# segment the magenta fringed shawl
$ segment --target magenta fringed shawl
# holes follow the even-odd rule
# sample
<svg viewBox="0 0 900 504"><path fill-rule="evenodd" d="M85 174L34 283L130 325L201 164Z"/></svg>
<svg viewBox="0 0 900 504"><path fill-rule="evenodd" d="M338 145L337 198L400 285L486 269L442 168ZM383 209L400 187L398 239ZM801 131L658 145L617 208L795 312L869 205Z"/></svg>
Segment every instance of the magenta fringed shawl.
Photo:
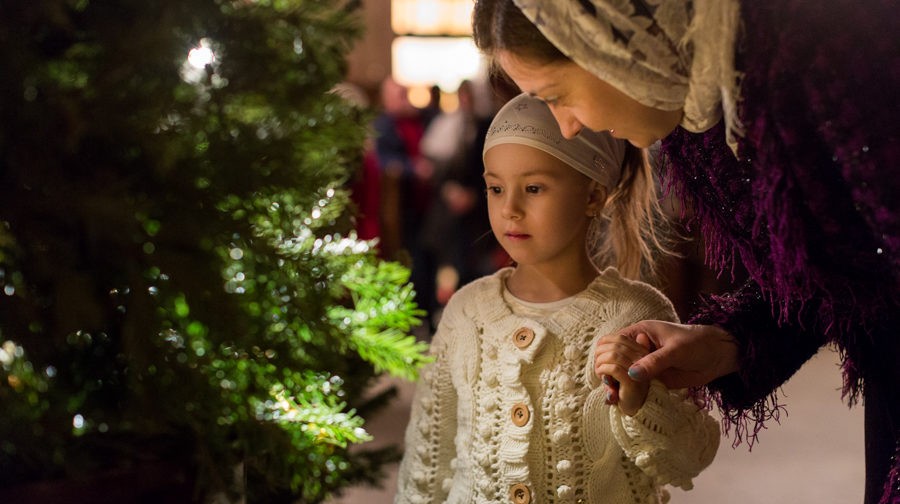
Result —
<svg viewBox="0 0 900 504"><path fill-rule="evenodd" d="M740 116L746 128L736 159L725 144L721 125L699 135L678 129L663 141L661 151L665 184L691 208L706 241L709 263L723 273L738 263L745 268L752 282L734 293L710 299L693 322L718 324L738 338L744 359L740 376L723 378L709 387L739 439L746 434L752 440L764 420L778 415L776 389L824 344L834 343L842 354L846 396L852 404L867 384L878 380L880 391L898 385L900 319L900 107L896 98L900 83L900 18L891 1L866 2L792 0L785 2L743 2L744 33L738 47L738 67L744 71ZM885 398L893 412L898 410L893 398Z"/></svg>

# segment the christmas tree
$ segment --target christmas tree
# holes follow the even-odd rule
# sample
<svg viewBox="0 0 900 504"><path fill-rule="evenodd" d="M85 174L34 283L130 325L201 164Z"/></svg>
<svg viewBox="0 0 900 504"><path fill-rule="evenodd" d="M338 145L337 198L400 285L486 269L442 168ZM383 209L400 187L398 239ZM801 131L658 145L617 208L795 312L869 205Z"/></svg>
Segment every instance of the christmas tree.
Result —
<svg viewBox="0 0 900 504"><path fill-rule="evenodd" d="M183 0L135 1L46 0L5 3L0 21L0 434L0 500L55 488L42 482L77 482L75 494L102 480L109 498L116 475L138 473L134 502L204 501L223 496L255 502L317 502L349 483L374 479L390 453L349 450L368 438L363 425L364 412L385 397L363 402L363 392L382 372L413 379L424 358L424 347L408 334L418 317L406 268L377 259L373 244L355 239L346 182L359 164L369 116L329 91L345 74L345 56L361 29L353 3L309 0ZM161 467L164 490L143 489Z"/></svg>

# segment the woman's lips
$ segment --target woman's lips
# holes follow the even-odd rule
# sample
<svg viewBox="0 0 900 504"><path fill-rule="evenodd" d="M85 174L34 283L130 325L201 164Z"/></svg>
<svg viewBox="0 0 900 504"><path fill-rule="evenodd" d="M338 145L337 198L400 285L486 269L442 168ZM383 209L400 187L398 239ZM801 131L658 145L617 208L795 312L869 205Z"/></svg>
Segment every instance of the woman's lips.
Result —
<svg viewBox="0 0 900 504"><path fill-rule="evenodd" d="M530 237L530 235L523 233L517 233L507 232L506 235L509 238L515 240L522 240L526 239Z"/></svg>

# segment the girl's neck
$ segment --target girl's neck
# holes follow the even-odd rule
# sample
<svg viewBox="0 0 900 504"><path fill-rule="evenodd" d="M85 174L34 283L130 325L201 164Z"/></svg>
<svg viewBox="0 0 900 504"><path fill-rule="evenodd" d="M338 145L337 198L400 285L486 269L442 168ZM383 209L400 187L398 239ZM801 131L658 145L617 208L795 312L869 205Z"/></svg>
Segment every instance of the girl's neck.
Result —
<svg viewBox="0 0 900 504"><path fill-rule="evenodd" d="M586 259L575 264L564 264L554 267L542 266L518 265L506 280L506 287L512 295L522 300L532 302L553 302L573 296L585 290L588 286L599 274L595 266Z"/></svg>

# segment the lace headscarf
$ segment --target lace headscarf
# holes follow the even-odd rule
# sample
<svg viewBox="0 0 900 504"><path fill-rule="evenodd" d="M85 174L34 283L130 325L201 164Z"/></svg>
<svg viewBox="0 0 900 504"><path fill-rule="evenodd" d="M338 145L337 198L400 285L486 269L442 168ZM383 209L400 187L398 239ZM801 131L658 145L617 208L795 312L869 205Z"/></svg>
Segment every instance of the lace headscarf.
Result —
<svg viewBox="0 0 900 504"><path fill-rule="evenodd" d="M685 110L681 126L689 131L702 132L716 124L724 115L728 144L736 149L736 136L743 132L735 109L738 99L739 75L734 68L734 46L739 24L739 0L513 0L520 9L559 50L579 65L644 105L663 110Z"/></svg>

